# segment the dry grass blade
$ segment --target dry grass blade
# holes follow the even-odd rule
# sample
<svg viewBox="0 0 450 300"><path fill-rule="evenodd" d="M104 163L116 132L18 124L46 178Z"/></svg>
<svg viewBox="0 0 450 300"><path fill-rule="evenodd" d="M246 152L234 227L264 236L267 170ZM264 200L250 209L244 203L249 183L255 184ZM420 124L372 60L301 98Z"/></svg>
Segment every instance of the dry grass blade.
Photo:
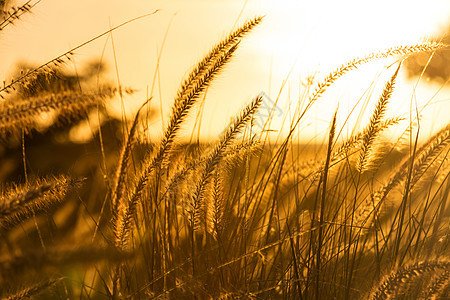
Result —
<svg viewBox="0 0 450 300"><path fill-rule="evenodd" d="M350 155L354 153L356 148L362 146L364 141L364 137L370 134L371 130L370 125L357 134L356 134L345 141L338 149L334 151L332 157L332 161L335 163L346 158ZM397 124L404 119L402 118L394 117L378 123L376 128L372 129L377 132L380 133L390 127Z"/></svg>
<svg viewBox="0 0 450 300"><path fill-rule="evenodd" d="M33 7L37 5L40 1L41 0L39 0L32 4L32 0L31 0L18 7L13 7L11 8L7 11L2 11L2 15L1 13L0 16L2 20L0 23L0 31L4 30L8 25L12 24L19 19L23 15L30 12Z"/></svg>
<svg viewBox="0 0 450 300"><path fill-rule="evenodd" d="M214 62L222 57L224 53L228 51L231 47L235 46L244 35L249 32L257 25L262 21L263 17L256 17L253 19L248 21L242 26L233 32L227 35L227 37L221 41L211 49L209 53L196 65L182 84L177 93L177 96L175 100L175 103L183 101L183 98L187 96L192 88L196 85L196 81L201 81L201 76L205 75L205 72L213 66Z"/></svg>
<svg viewBox="0 0 450 300"><path fill-rule="evenodd" d="M124 243L125 236L127 236L130 228L128 226L132 222L126 218L131 217L137 203L141 197L143 191L147 184L153 170L160 168L166 156L170 151L176 135L180 128L181 123L186 117L188 112L195 102L198 96L210 82L214 76L224 65L230 58L236 49L237 45L236 45L231 48L218 60L217 60L212 69L210 69L198 84L194 87L186 98L179 103L175 103L172 117L166 130L158 152L149 162L144 164L144 168L134 189L134 191L127 205L125 216L121 223L123 227L118 229L120 233L117 236L120 245Z"/></svg>
<svg viewBox="0 0 450 300"><path fill-rule="evenodd" d="M196 271L195 248L195 232L198 228L199 224L207 224L207 220L205 220L201 217L204 211L205 205L204 201L206 188L216 167L222 159L225 153L225 151L247 123L251 120L262 102L262 96L258 96L248 105L234 121L230 124L218 143L207 157L202 171L198 178L192 193L189 197L188 201L187 215L190 233L191 243L192 273L195 275Z"/></svg>
<svg viewBox="0 0 450 300"><path fill-rule="evenodd" d="M177 165L177 169L171 174L166 182L164 192L162 193L162 197L166 197L177 185L184 181L189 174L197 168L205 163L207 158L203 156L199 157L195 157L191 159L183 161L183 163ZM230 146L226 149L224 155L223 159L226 164L230 166L238 164L242 158L244 154L249 152L254 153L258 152L259 148L259 142L253 139L251 141L247 141L243 143L237 143Z"/></svg>
<svg viewBox="0 0 450 300"><path fill-rule="evenodd" d="M420 299L430 299L434 298L439 299L439 294L442 292L446 292L444 291L446 283L447 285L449 284L450 276L450 270L446 270L441 274L434 279L427 288L420 296Z"/></svg>
<svg viewBox="0 0 450 300"><path fill-rule="evenodd" d="M323 236L325 216L325 208L327 196L327 188L329 167L334 140L336 130L337 118L337 110L336 110L333 117L329 134L327 153L327 156L323 171L321 176L322 190L319 209L320 209L319 220L319 225L317 241L318 246L317 247L315 273L316 271L316 299L321 299L319 298L320 292L320 274L322 267L322 258ZM316 211L318 199L316 198L315 208L314 210ZM312 226L315 225L313 217ZM317 197L320 195L317 192Z"/></svg>
<svg viewBox="0 0 450 300"><path fill-rule="evenodd" d="M210 212L208 220L210 224L208 227L210 231L216 239L220 236L224 226L223 221L224 212L223 185L222 179L219 172L217 170L214 175L212 193L212 201L210 202L210 206L209 210Z"/></svg>
<svg viewBox="0 0 450 300"><path fill-rule="evenodd" d="M206 160L204 168L196 184L190 203L191 206L190 217L191 228L194 229L200 220L199 219L199 213L203 206L204 192L212 174L215 168L222 159L226 149L235 138L238 133L240 133L245 124L249 122L262 102L262 97L258 96L252 101L234 121L228 128L217 145L209 155Z"/></svg>
<svg viewBox="0 0 450 300"><path fill-rule="evenodd" d="M365 64L371 61L378 59L401 55L408 56L415 53L424 52L433 52L446 47L446 45L441 43L436 43L428 42L423 44L401 46L390 48L386 50L370 54L366 57L354 59L347 63L341 66L331 73L316 85L313 93L308 98L306 107L300 114L291 128L291 134L298 125L303 117L315 101L319 99L330 85L331 85L339 78L350 71L357 69L361 65Z"/></svg>
<svg viewBox="0 0 450 300"><path fill-rule="evenodd" d="M130 129L122 148L116 173L114 180L114 185L113 189L111 193L111 197L112 209L113 217L116 217L119 212L119 203L122 198L124 191L126 187L126 175L134 142L135 142L135 137L138 126L138 124L140 113L144 106L151 100L149 99L139 108L136 114L131 128Z"/></svg>
<svg viewBox="0 0 450 300"><path fill-rule="evenodd" d="M160 167L166 156L171 151L173 143L182 123L185 119L188 113L200 95L212 80L231 58L238 46L238 39L248 32L261 21L261 18L256 18L243 26L231 34L222 42L217 45L194 69L183 84L174 102L172 113L169 123L164 133L158 152L149 162L145 164L144 169L124 210L119 218L117 229L115 230L116 240L116 245L122 248L125 244L131 228L132 218L137 204L142 195L143 190L147 186L149 178L153 170Z"/></svg>
<svg viewBox="0 0 450 300"><path fill-rule="evenodd" d="M440 43L421 43L423 44L401 46L390 48L384 51L373 53L363 58L354 59L346 64L343 65L330 74L321 82L317 86L309 101L307 102L313 102L321 96L327 88L332 84L339 78L346 73L357 68L361 65L367 63L376 59L385 58L392 56L397 56L401 55L406 56L416 53L421 52L433 52L437 50L441 49L445 47L445 45Z"/></svg>
<svg viewBox="0 0 450 300"><path fill-rule="evenodd" d="M240 38L245 34L252 30L255 26L261 22L262 17L258 17L246 23L238 29L230 34L222 41L215 46L196 66L185 81L181 86L174 101L171 118L163 136L158 154L154 161L162 161L166 152L171 151L171 146L176 135L179 130L181 124L187 115L190 109L194 104L200 94L210 83L214 77L224 66L230 59L237 48Z"/></svg>
<svg viewBox="0 0 450 300"><path fill-rule="evenodd" d="M40 127L38 118L45 113L55 113L55 123L63 123L72 122L79 118L84 118L89 110L96 108L103 103L104 99L112 96L112 91L107 91L96 93L79 93L71 91L62 93L42 95L21 100L9 101L0 104L0 138L5 138L12 134L19 134L23 129L26 134Z"/></svg>
<svg viewBox="0 0 450 300"><path fill-rule="evenodd" d="M55 184L53 183L48 183L44 182L44 183L36 185L31 185L27 189L20 192L11 193L10 195L6 195L1 198L0 209L0 216L5 217L13 214L22 209L24 205L26 205L30 202L34 201L38 198L43 196L47 192L54 188Z"/></svg>
<svg viewBox="0 0 450 300"><path fill-rule="evenodd" d="M362 151L360 155L359 159L357 163L357 170L361 173L367 169L370 162L370 153L374 143L380 131L380 124L385 114L387 107L388 102L392 95L396 78L400 69L401 64L400 63L393 76L391 78L389 82L387 82L382 94L378 102L372 115L367 129L363 137Z"/></svg>
<svg viewBox="0 0 450 300"><path fill-rule="evenodd" d="M56 278L58 279L53 279L44 281L40 283L36 284L23 288L19 291L15 292L14 293L4 297L3 299L8 300L13 300L28 299L33 298L39 294L50 288L57 283L63 279L64 278Z"/></svg>
<svg viewBox="0 0 450 300"><path fill-rule="evenodd" d="M441 151L450 144L450 124L443 129L439 132L422 147L420 152L415 162L412 176L411 187L416 183L432 164L434 159L438 156Z"/></svg>
<svg viewBox="0 0 450 300"><path fill-rule="evenodd" d="M41 179L21 187L10 188L2 193L0 208L1 212L0 227L0 231L5 231L14 226L23 222L36 214L44 211L59 204L65 197L68 192L79 187L83 181L79 179L73 179L63 176L62 176L51 179Z"/></svg>
<svg viewBox="0 0 450 300"><path fill-rule="evenodd" d="M335 166L349 158L357 152L357 148L362 146L364 141L364 137L369 134L370 129L371 131L370 125L360 132L354 135L349 138L338 147L333 152L330 159L330 168ZM323 170L326 161L314 160L313 161L309 161L299 166L294 166L292 171L298 175L303 178L309 178L313 181L317 181ZM402 118L395 117L382 121L380 121L375 129L374 129L378 134L390 127L397 124L404 119Z"/></svg>
<svg viewBox="0 0 450 300"><path fill-rule="evenodd" d="M390 179L367 198L356 215L358 215L356 219L358 224L364 224L369 222L369 218L373 217L374 212L378 211L389 193L395 187L407 176L409 167L411 164L411 160L415 157L410 157L397 168L398 171L390 177ZM417 150L416 153L413 170L413 176L410 185L414 184L427 168L429 160L433 159L450 141L450 125L448 125L432 137Z"/></svg>
<svg viewBox="0 0 450 300"><path fill-rule="evenodd" d="M417 277L421 277L430 272L435 272L438 270L444 270L446 271L450 269L450 263L443 261L431 261L429 262L424 262L406 266L401 268L398 270L393 272L385 279L381 282L379 286L375 289L370 298L376 300L397 298L402 295L401 292L403 287L407 285Z"/></svg>
<svg viewBox="0 0 450 300"><path fill-rule="evenodd" d="M188 113L200 95L209 84L214 77L225 65L230 59L237 48L238 44L235 44L214 61L213 65L202 74L198 74L199 78L195 78L192 84L192 88L185 91L185 94L175 100L170 120L161 143L159 152L154 160L159 166L163 161L165 155L171 150L173 142L179 130L182 123L185 119Z"/></svg>

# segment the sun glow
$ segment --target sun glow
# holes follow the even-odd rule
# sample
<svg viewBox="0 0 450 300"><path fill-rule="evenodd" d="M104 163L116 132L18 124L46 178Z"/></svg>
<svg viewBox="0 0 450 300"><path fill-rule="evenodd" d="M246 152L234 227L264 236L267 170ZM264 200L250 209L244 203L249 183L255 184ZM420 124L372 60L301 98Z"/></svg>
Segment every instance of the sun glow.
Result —
<svg viewBox="0 0 450 300"><path fill-rule="evenodd" d="M258 57L260 66L271 66L265 69L271 78L270 82L271 96L279 97L286 107L294 107L302 92L295 93L296 88L301 89L305 81L312 76L319 80L344 63L358 57L399 45L413 45L437 36L447 26L450 13L450 3L446 1L434 1L425 5L422 1L381 1L372 6L356 1L284 1L276 4L270 0L265 2L269 11L266 22L251 45L252 51L264 53ZM358 71L345 76L324 95L324 99L313 108L314 112L304 125L316 123L304 133L322 138L328 129L331 115L338 106L343 118L357 107L357 100L363 98L369 102L368 94L372 93L375 100L382 87L393 71L389 68L396 60L388 59L376 61L364 66ZM416 109L410 105L417 101L416 106L421 107L429 101L440 87L421 83L416 89L402 72L397 81L395 100L396 113L407 116L410 111ZM443 105L448 108L448 101L443 100L440 104L432 102L434 116L424 117L424 123L446 121L445 116L436 114L438 105ZM434 100L442 99L447 89L443 89ZM350 124L357 122L356 118L348 120Z"/></svg>
<svg viewBox="0 0 450 300"><path fill-rule="evenodd" d="M153 92L152 109L163 112L154 114L155 118L161 115L167 119L176 90L183 77L214 43L235 26L256 15L265 15L264 22L244 40L234 58L208 90L202 118L201 138L206 139L216 135L250 98L263 91L278 103L288 118L305 93L305 83L313 76L317 81L342 64L354 58L394 46L417 43L437 34L448 25L450 2L445 0L421 1L398 1L380 0L376 4L353 0L333 1L329 0L309 1L286 0L282 1L260 0L238 1L152 1L144 2L136 0L126 2L118 1L80 1L70 7L55 0L47 0L35 8L32 22L26 20L9 35L4 36L0 54L9 60L4 62L1 72L5 78L16 61L26 59L31 62L44 63L43 58L50 59L112 26L140 15L159 9L158 13L151 17L129 25L113 33L114 49L110 37L100 40L77 52L71 67L78 67L94 57L101 57L108 64L110 81L116 82L119 73L121 84L139 90L133 97L135 102L126 109L130 114ZM302 133L313 137L327 130L330 116L339 104L344 115L349 111L393 61L381 60L363 67L359 71L344 77L324 95L325 100L313 107L311 119L306 121ZM396 90L398 96L408 107L412 94L412 85L405 78ZM417 105L422 105L430 99L438 87L415 90L416 96L425 97ZM161 120L151 120L154 132L161 131ZM34 30L51 33L43 44L42 37L34 34ZM118 105L115 115L121 118L123 105ZM442 97L436 97L436 101L448 106ZM272 127L281 126L282 120L273 122ZM93 10L85 11L86 5L94 5ZM11 50L7 45L21 45ZM86 21L80 26L81 19Z"/></svg>

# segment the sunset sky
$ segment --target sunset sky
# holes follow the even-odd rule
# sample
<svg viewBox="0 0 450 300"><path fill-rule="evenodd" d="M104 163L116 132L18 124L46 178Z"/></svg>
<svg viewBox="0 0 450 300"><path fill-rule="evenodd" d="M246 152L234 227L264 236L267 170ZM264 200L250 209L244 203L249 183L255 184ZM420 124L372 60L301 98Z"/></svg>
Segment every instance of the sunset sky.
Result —
<svg viewBox="0 0 450 300"><path fill-rule="evenodd" d="M282 119L289 116L301 96L305 93L304 83L310 75L319 79L338 66L353 58L393 46L418 43L429 37L441 35L450 23L450 0L414 1L397 1L385 0L373 2L343 0L295 1L245 1L231 0L176 1L172 0L158 1L142 0L120 1L103 0L95 1L82 0L72 1L43 0L19 22L1 33L0 52L2 59L0 74L5 79L13 72L16 63L22 61L41 64L122 22L158 10L154 15L141 19L113 32L114 48L117 60L117 69L121 84L139 90L128 101L127 113L131 114L153 88L153 99L150 106L158 112L150 122L152 133L156 138L160 133L162 125L160 114L167 121L173 99L179 84L195 63L228 32L249 18L258 15L265 15L264 22L243 40L236 55L208 90L202 120L201 138L206 140L217 135L230 119L253 97L262 91L275 100L279 95L279 108L284 114L275 118L271 128L283 132L281 128ZM395 60L386 60L372 63L339 80L313 108L305 121L301 123L301 134L308 138L316 137L320 142L329 125L329 121L338 104L342 122L359 99L366 99L368 94L373 93L370 104L377 100L386 79L391 76L396 67L385 70ZM448 122L449 90L446 86L437 93L443 84L421 82L414 91L415 81L409 81L402 72L391 106L396 114L409 116L410 104L416 102L419 107L428 102L432 103L423 112L423 122L432 126L425 127L429 132ZM108 66L110 81L117 82L111 38L106 36L77 51L73 61L79 70L88 62L102 57ZM161 54L159 72L154 76L159 54ZM187 137L192 130L186 129L184 133ZM118 101L112 113L120 108ZM368 114L374 107L368 104ZM196 110L191 119L193 124Z"/></svg>

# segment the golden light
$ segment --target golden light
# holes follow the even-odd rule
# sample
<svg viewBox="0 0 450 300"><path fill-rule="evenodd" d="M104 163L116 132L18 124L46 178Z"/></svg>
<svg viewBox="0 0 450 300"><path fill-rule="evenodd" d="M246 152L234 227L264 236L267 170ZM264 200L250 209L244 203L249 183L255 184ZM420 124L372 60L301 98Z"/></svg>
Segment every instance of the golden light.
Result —
<svg viewBox="0 0 450 300"><path fill-rule="evenodd" d="M201 138L206 139L216 135L250 98L262 91L276 100L288 119L301 96L305 94L305 81L312 76L319 80L336 67L354 58L397 45L418 43L442 30L447 23L450 12L450 2L445 0L423 1L392 1L384 0L373 3L352 0L338 1L325 0L319 1L271 0L249 1L81 1L73 2L49 0L42 2L27 19L2 38L0 53L4 58L0 74L6 77L18 60L26 60L39 65L61 53L126 20L159 9L155 15L132 23L114 32L111 37L100 39L77 51L72 67L81 68L86 61L101 57L108 63L110 80L117 83L117 73L122 84L139 90L128 103L127 114L131 113L153 91L152 108L163 111L154 115L167 116L177 88L183 77L211 46L234 26L255 15L266 15L264 23L245 39L233 60L212 85L208 92L202 116ZM341 79L312 110L309 118L303 125L302 133L310 137L319 136L328 126L329 118L338 105L342 114L346 115L380 75L377 86L383 86L383 78L392 73L385 68L394 61L384 60L372 63ZM412 91L412 84L402 75L396 93L396 107L406 114L414 92L420 106L426 103L439 87L421 83L418 90ZM161 120L155 119L151 121L153 132L160 132L162 125ZM448 109L448 103L439 96L433 99ZM116 116L120 117L122 105L113 105ZM282 120L274 120L273 128L280 131ZM373 88L374 97L379 92L379 88Z"/></svg>

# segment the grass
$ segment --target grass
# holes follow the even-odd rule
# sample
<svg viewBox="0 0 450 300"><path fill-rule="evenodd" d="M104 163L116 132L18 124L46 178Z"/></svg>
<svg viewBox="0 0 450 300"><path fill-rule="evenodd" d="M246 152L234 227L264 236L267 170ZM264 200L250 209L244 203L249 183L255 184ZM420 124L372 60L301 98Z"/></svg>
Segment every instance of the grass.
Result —
<svg viewBox="0 0 450 300"><path fill-rule="evenodd" d="M446 299L450 290L449 233L449 162L450 124L419 145L420 128L409 126L405 132L406 142L391 143L383 134L390 128L404 125L405 119L385 118L402 60L415 53L432 53L447 46L437 43L398 46L350 61L312 85L301 109L296 111L287 136L274 146L253 124L264 97L257 95L242 108L217 140L208 145L183 145L178 135L204 92L232 58L241 40L263 22L262 16L246 22L213 47L191 71L180 87L173 103L171 115L159 143L144 143L141 124L147 120L143 112L150 98L143 104L118 141L116 132L124 126L112 120L106 121L91 141L79 148L65 138L72 127L92 114L108 119L104 108L110 98L123 91L108 85L90 91L64 82L65 74L57 66L69 52L14 79L2 89L0 125L2 172L2 182L0 208L1 257L0 262L0 291L3 298L12 299L39 296L43 298L130 299L232 299L237 298L274 299ZM398 57L400 62L387 83L365 127L343 141L341 133L346 120L339 120L337 110L330 124L327 143L318 151L293 141L302 119L335 81L364 64L389 57ZM6 5L2 2L2 18L16 21L33 7L30 3L6 13ZM44 126L38 119L52 116L52 122ZM1 30L7 30L7 23L2 23Z"/></svg>

